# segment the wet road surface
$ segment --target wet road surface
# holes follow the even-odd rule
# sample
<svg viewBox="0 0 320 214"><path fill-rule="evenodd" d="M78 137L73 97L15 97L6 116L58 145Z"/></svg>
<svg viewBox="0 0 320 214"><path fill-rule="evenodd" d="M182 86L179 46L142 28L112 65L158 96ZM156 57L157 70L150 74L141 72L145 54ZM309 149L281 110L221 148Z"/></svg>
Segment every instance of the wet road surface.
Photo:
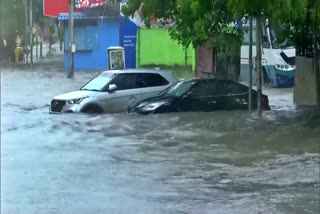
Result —
<svg viewBox="0 0 320 214"><path fill-rule="evenodd" d="M52 115L48 113L50 99L55 95L78 88L91 77L93 73L76 73L74 80L65 79L66 73L37 69L32 70L2 69L1 74L1 214L40 213L115 213L119 214L146 213L188 213L192 214L231 213L249 214L254 213L319 213L320 174L320 119L316 111L296 109L292 102L292 89L267 89L273 110L264 113L262 119L243 111L226 112L165 114L145 116L130 114L95 115L73 114Z"/></svg>

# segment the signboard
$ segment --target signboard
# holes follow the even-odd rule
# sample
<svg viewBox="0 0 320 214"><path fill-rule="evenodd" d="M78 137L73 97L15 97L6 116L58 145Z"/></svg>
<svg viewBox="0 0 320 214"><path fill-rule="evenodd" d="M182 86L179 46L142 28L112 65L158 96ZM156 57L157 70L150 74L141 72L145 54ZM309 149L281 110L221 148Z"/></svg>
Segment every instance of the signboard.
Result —
<svg viewBox="0 0 320 214"><path fill-rule="evenodd" d="M69 13L68 0L58 0L60 1L54 0L43 0L43 6L44 16L58 17L59 13Z"/></svg>
<svg viewBox="0 0 320 214"><path fill-rule="evenodd" d="M59 16L59 13L69 13L69 0L43 0L43 10L44 16L57 17ZM76 9L75 12L80 12L80 10L78 9Z"/></svg>
<svg viewBox="0 0 320 214"><path fill-rule="evenodd" d="M136 68L136 52L137 32L137 26L133 20L131 19L126 19L122 14L120 17L120 44L123 48L124 46L125 52L126 68Z"/></svg>
<svg viewBox="0 0 320 214"><path fill-rule="evenodd" d="M108 49L109 59L109 69L113 70L120 69L125 69L125 59L124 48L120 47L111 47Z"/></svg>

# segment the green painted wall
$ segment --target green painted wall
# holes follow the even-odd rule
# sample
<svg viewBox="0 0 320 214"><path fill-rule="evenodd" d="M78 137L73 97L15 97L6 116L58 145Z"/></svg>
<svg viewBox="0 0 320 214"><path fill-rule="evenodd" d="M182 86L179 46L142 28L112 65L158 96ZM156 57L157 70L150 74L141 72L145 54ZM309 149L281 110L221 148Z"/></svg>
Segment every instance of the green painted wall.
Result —
<svg viewBox="0 0 320 214"><path fill-rule="evenodd" d="M138 29L137 36L137 44L136 48L137 64L138 67L150 65L178 66L185 66L185 51L182 45L178 44L179 43L171 38L167 28L153 28L151 29ZM192 70L196 69L195 68L195 53L194 48L190 47L187 50L187 65L192 66Z"/></svg>

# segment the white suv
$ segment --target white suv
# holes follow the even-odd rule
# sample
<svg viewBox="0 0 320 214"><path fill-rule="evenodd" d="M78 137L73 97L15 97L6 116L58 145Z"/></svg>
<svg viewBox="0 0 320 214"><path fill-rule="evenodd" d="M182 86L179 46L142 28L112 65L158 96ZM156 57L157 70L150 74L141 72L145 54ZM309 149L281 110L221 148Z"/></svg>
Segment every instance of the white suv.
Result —
<svg viewBox="0 0 320 214"><path fill-rule="evenodd" d="M155 95L176 82L178 81L170 71L147 69L129 69L125 70L116 70L104 71L92 79L79 90L59 95L54 97L51 102L50 113L71 112L100 113L114 113L127 111L127 109L130 104Z"/></svg>

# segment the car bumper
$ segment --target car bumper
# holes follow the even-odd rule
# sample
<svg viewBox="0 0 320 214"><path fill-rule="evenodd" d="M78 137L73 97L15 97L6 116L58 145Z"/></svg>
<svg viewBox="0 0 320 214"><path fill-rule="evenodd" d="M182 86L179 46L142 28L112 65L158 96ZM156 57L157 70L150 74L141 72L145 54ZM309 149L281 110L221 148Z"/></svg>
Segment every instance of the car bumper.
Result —
<svg viewBox="0 0 320 214"><path fill-rule="evenodd" d="M51 106L50 108L49 111L50 114L68 113L77 113L81 112L81 106L78 104L65 104L60 111L53 111Z"/></svg>
<svg viewBox="0 0 320 214"><path fill-rule="evenodd" d="M155 111L148 111L138 108L128 108L128 113L136 113L146 115L153 113Z"/></svg>

